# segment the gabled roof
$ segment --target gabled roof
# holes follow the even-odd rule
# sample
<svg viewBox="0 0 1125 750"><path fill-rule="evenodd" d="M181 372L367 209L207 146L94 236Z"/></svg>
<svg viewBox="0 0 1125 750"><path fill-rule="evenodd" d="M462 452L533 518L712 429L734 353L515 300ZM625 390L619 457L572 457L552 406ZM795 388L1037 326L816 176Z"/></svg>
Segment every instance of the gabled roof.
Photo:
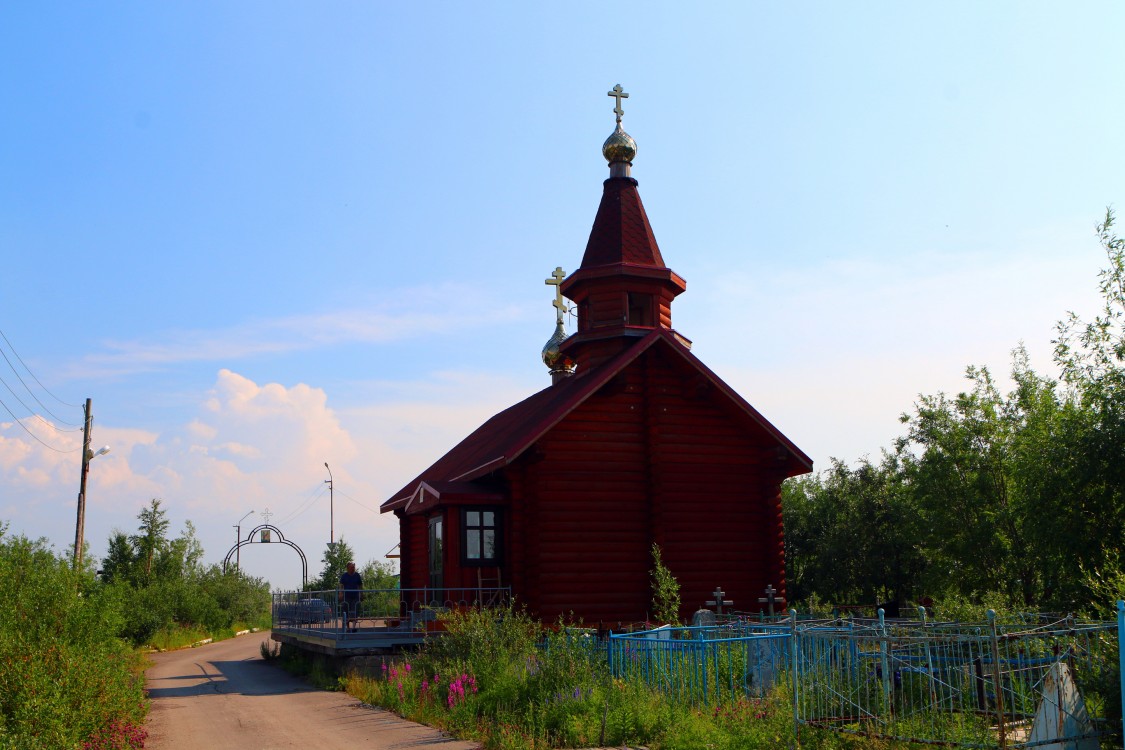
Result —
<svg viewBox="0 0 1125 750"><path fill-rule="evenodd" d="M431 486L444 482L469 483L513 462L560 421L651 347L661 345L675 353L713 385L740 411L788 451L790 476L812 471L812 461L744 399L706 366L675 338L675 331L658 327L613 359L586 373L581 373L555 384L496 414L383 504L381 513L407 507L423 482Z"/></svg>

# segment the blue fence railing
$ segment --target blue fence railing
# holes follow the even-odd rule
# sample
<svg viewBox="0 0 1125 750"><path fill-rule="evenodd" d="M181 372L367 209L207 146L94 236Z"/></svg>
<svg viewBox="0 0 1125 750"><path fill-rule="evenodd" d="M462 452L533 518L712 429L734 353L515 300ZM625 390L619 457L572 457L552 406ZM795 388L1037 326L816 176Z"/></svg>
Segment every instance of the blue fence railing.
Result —
<svg viewBox="0 0 1125 750"><path fill-rule="evenodd" d="M744 622L737 622L719 626L691 627L664 627L647 631L609 635L607 655L612 676L625 680L640 681L672 699L698 706L734 701L747 697L764 697L783 672L789 651L790 635L789 626Z"/></svg>
<svg viewBox="0 0 1125 750"><path fill-rule="evenodd" d="M807 725L854 735L965 748L1096 747L1100 738L1122 736L1121 716L1125 714L1125 604L1118 603L1117 622L1083 622L1069 616L1024 618L1002 623L993 615L984 623L932 622L921 609L919 619L849 618L765 623L736 621L705 627L660 629L609 635L606 656L613 677L642 683L674 700L696 706L714 706L763 697L774 688L783 687L792 703L794 732Z"/></svg>

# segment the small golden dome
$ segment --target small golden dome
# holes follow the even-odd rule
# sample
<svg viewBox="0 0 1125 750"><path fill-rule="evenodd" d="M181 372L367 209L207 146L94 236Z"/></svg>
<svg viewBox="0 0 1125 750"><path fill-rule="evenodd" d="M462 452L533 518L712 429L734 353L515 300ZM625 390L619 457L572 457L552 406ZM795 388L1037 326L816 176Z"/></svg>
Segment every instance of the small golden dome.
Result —
<svg viewBox="0 0 1125 750"><path fill-rule="evenodd" d="M636 141L622 129L620 122L618 122L615 130L604 143L602 149L603 155L610 164L621 162L630 163L635 157L637 150Z"/></svg>
<svg viewBox="0 0 1125 750"><path fill-rule="evenodd" d="M552 374L572 374L577 364L572 358L560 352L560 346L568 337L561 321L556 324L555 332L543 347L541 354L542 361L546 364Z"/></svg>

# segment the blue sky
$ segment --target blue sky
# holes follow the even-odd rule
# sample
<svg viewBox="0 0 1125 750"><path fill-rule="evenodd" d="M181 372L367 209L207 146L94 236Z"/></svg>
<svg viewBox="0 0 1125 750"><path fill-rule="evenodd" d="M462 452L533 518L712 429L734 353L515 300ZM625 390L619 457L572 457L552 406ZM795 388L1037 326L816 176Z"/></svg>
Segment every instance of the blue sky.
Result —
<svg viewBox="0 0 1125 750"><path fill-rule="evenodd" d="M380 557L398 540L395 521L371 510L484 419L550 382L537 354L554 327L548 273L579 264L607 172L599 147L613 127L611 86L625 86L624 126L639 143L633 171L666 261L689 282L673 309L674 327L695 341L695 352L825 468L831 456L851 462L889 446L918 393L955 392L969 363L1006 371L1010 349L1024 340L1037 367L1049 371L1052 324L1070 310L1092 313L1102 255L1091 229L1108 205L1122 205L1125 9L1118 3L774 4L529 4L196 2L16 5L0 10L0 329L49 393L72 405L94 399L95 443L114 447L91 465L87 535L96 556L113 527L131 531L149 498L162 498L176 529L192 519L211 562L226 555L241 515L270 507L283 531L307 551L314 573L330 532L325 461L336 477L335 525L363 560ZM65 549L72 539L79 468L80 408L55 401L17 365L43 409L2 361L0 398L20 420L0 409L0 521ZM300 572L288 549L243 548L243 566L281 586L294 585Z"/></svg>

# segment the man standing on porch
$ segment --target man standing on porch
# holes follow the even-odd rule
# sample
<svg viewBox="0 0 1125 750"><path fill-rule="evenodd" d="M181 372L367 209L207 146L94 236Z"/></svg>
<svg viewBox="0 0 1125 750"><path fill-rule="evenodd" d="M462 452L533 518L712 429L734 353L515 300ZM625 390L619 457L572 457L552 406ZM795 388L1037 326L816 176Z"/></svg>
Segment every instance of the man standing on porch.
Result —
<svg viewBox="0 0 1125 750"><path fill-rule="evenodd" d="M358 612L358 605L361 598L362 580L361 575L357 573L354 561L348 561L345 572L340 575L341 596L344 606L344 628L356 633L356 619Z"/></svg>

